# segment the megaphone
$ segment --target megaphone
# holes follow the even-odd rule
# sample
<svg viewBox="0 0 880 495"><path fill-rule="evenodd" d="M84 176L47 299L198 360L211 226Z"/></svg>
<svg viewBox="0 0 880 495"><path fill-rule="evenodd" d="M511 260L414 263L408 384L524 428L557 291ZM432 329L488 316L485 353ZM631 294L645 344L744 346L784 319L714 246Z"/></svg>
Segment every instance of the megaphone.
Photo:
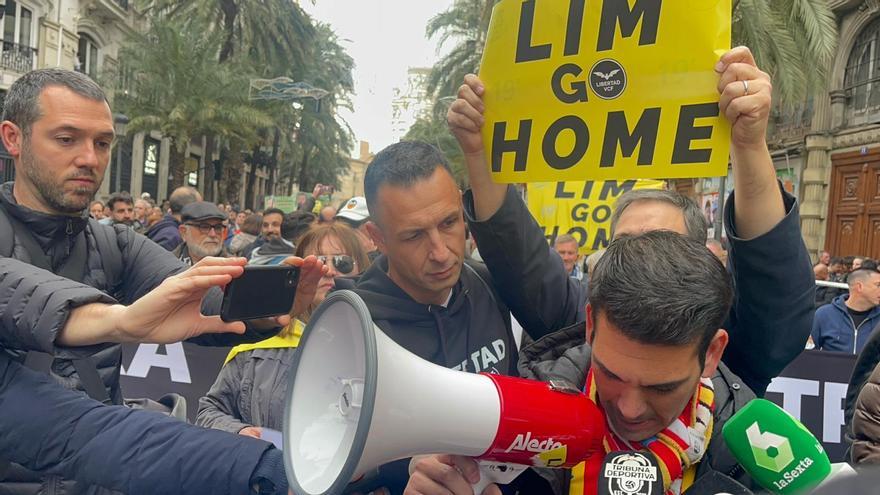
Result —
<svg viewBox="0 0 880 495"><path fill-rule="evenodd" d="M399 346L374 325L366 305L353 291L334 291L313 314L300 341L293 365L285 408L283 450L286 471L291 490L298 495L341 494L349 482L387 462L423 454L458 454L496 462L543 467L570 467L588 459L587 471L598 473L605 452L602 443L606 427L603 413L582 392L542 382L487 374L474 374L448 369L423 360Z"/></svg>

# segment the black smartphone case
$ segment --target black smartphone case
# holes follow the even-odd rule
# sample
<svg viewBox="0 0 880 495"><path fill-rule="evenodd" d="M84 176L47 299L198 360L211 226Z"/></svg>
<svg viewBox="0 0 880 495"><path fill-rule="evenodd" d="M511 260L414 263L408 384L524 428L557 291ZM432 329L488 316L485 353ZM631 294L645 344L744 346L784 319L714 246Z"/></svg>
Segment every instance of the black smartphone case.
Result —
<svg viewBox="0 0 880 495"><path fill-rule="evenodd" d="M225 287L221 310L221 319L226 322L246 320L287 314L293 305L299 276L299 268L286 265L245 265L244 273Z"/></svg>

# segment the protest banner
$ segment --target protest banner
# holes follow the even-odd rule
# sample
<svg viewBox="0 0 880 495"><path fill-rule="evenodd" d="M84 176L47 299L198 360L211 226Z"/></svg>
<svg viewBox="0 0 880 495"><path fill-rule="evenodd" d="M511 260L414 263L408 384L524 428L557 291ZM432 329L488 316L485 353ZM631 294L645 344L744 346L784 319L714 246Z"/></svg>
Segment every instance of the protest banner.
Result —
<svg viewBox="0 0 880 495"><path fill-rule="evenodd" d="M632 189L662 189L665 182L656 180L631 180L627 181L577 181L546 183L529 183L527 192L529 209L543 231L551 246L559 235L566 234L572 235L578 242L580 254L588 254L606 247L611 239L610 225L614 204L619 196Z"/></svg>
<svg viewBox="0 0 880 495"><path fill-rule="evenodd" d="M769 386L766 398L783 407L796 418L802 421L821 442L834 462L843 460L847 446L844 441L843 420L843 400L849 378L856 360L856 355L818 351L806 351L793 361ZM171 391L186 397L189 421L195 421L200 397L204 396L214 382L228 352L227 348L206 347L181 343L165 345L147 344L123 344L123 370L121 376L121 384L126 397L146 397L157 399Z"/></svg>
<svg viewBox="0 0 880 495"><path fill-rule="evenodd" d="M503 0L494 7L479 75L485 86L485 123L482 130L490 169L496 182L517 182L702 177L726 175L730 142L730 125L719 112L718 75L713 69L718 60L730 47L731 0L589 0Z"/></svg>

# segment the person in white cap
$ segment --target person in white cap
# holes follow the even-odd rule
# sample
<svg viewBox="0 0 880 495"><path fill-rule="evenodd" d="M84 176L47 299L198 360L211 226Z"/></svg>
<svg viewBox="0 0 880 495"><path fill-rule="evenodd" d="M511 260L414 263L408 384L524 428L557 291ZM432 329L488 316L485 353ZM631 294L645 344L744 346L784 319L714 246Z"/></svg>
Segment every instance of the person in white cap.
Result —
<svg viewBox="0 0 880 495"><path fill-rule="evenodd" d="M356 231L362 245L372 262L380 253L377 248L366 229L366 225L370 220L370 216L365 197L361 196L355 196L350 199L341 206L336 214L335 218L342 221Z"/></svg>

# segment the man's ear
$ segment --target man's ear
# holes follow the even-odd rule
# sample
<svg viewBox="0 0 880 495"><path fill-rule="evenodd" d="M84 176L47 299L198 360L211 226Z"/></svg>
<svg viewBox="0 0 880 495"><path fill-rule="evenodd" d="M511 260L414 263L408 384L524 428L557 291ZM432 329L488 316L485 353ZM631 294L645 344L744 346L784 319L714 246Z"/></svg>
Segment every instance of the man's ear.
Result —
<svg viewBox="0 0 880 495"><path fill-rule="evenodd" d="M0 123L0 137L9 154L14 158L18 158L20 156L23 144L23 135L19 127L15 124L7 120Z"/></svg>
<svg viewBox="0 0 880 495"><path fill-rule="evenodd" d="M179 234L183 237L186 230L187 226L180 224L178 228L179 230Z"/></svg>
<svg viewBox="0 0 880 495"><path fill-rule="evenodd" d="M714 375L721 360L724 351L728 343L729 336L725 329L718 329L715 335L707 348L703 370L701 377L710 378Z"/></svg>
<svg viewBox="0 0 880 495"><path fill-rule="evenodd" d="M368 221L365 225L367 231L371 239L376 246L378 250L384 254L387 254L385 243L384 236L380 228L372 221Z"/></svg>
<svg viewBox="0 0 880 495"><path fill-rule="evenodd" d="M594 325L593 313L593 309L591 305L587 302L586 309L586 341L591 347L593 344L595 330Z"/></svg>

